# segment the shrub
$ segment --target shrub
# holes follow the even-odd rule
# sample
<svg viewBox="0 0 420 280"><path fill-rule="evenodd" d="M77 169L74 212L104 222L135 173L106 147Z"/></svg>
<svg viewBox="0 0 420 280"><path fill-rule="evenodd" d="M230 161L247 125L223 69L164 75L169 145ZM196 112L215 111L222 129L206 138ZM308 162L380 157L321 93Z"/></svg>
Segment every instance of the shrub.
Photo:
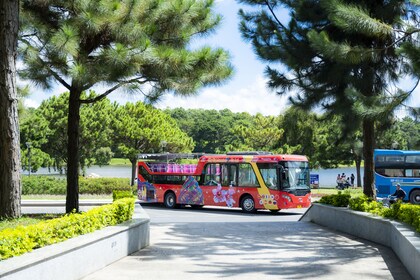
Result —
<svg viewBox="0 0 420 280"><path fill-rule="evenodd" d="M348 206L350 197L351 197L350 194L346 193L344 194L339 191L338 194L328 195L329 196L324 196L318 201L321 203L332 205L336 207L346 207Z"/></svg>
<svg viewBox="0 0 420 280"><path fill-rule="evenodd" d="M398 202L392 204L391 207L385 207L380 203L364 195L358 197L352 198L348 200L348 204L349 208L356 211L360 211L372 213L387 218L395 219L399 221L403 222L414 227L417 232L420 232L420 205L402 204L401 201L396 201ZM345 194L338 193L338 195L331 195L322 197L319 201L321 203L342 207L347 206L346 201Z"/></svg>
<svg viewBox="0 0 420 280"><path fill-rule="evenodd" d="M26 195L33 194L62 195L66 194L66 179L48 176L22 176L22 194ZM130 185L129 179L125 178L88 178L80 177L79 182L79 194L112 194L113 190L128 191L132 189Z"/></svg>
<svg viewBox="0 0 420 280"><path fill-rule="evenodd" d="M382 204L375 201L371 198L370 198L365 195L362 195L357 197L349 199L349 208L356 211L370 212L378 214L380 214L381 209L383 208Z"/></svg>
<svg viewBox="0 0 420 280"><path fill-rule="evenodd" d="M107 226L118 224L127 220L131 219L134 211L134 198L123 198L115 201L111 204L94 208L84 213L72 213L59 218L39 222L39 223L27 226L20 226L16 228L10 228L0 231L0 260L23 254L37 248L63 241L70 238L97 230Z"/></svg>
<svg viewBox="0 0 420 280"><path fill-rule="evenodd" d="M114 201L122 198L130 197L134 197L134 195L133 191L129 190L131 191L126 191L114 190L113 193L113 199Z"/></svg>

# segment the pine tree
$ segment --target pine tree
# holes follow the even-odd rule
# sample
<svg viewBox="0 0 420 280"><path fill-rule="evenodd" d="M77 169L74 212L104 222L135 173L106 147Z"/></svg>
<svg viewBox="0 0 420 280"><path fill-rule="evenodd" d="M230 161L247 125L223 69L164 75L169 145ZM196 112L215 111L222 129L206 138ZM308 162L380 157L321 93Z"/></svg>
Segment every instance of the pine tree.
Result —
<svg viewBox="0 0 420 280"><path fill-rule="evenodd" d="M188 1L176 0L161 1L157 0L106 0L102 1L86 0L65 1L61 0L22 0L22 14L21 54L26 67L22 72L22 77L29 79L48 89L54 81L59 83L70 91L68 123L68 143L66 212L78 210L78 164L80 155L79 136L80 108L81 104L95 102L120 88L144 94L151 101L158 99L161 95L170 92L186 96L194 94L203 86L217 85L229 76L232 70L228 60L229 56L224 50L207 47L193 49L188 45L193 37L209 35L220 22L220 18L212 13L213 0L192 0ZM108 87L105 91L93 99L81 99L82 93L96 85Z"/></svg>
<svg viewBox="0 0 420 280"><path fill-rule="evenodd" d="M405 1L357 1L331 0L309 1L302 0L294 1L279 0L263 1L240 1L260 8L259 12L248 12L240 11L242 22L240 27L244 38L251 41L258 56L268 62L279 62L287 68L277 69L270 65L266 69L266 74L269 79L268 85L282 94L294 89L298 90L296 97L291 99L292 103L309 110L319 105L328 114L341 115L344 121L343 127L344 133L351 133L361 125L363 132L363 154L365 162L364 193L371 197L375 195L373 172L373 150L375 146L374 137L375 122L380 119L386 119L410 94L398 91L390 97L389 91L405 72L405 61L397 54L398 40L395 29L402 28L403 19L408 16ZM286 25L284 18L280 18L280 10L284 7L289 10L290 19Z"/></svg>

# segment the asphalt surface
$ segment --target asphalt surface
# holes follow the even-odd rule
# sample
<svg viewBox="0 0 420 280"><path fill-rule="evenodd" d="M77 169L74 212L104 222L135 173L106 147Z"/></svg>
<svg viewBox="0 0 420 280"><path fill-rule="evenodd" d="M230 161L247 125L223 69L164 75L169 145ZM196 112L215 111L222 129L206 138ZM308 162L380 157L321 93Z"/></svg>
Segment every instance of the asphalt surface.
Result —
<svg viewBox="0 0 420 280"><path fill-rule="evenodd" d="M132 280L145 279L150 280L181 279L320 279L412 279L391 249L383 246L324 228L315 224L297 221L304 209L299 212L288 210L275 215L266 212L253 215L247 215L233 209L204 209L197 211L186 209L173 210L145 206L145 210L151 216L150 233L150 246L118 261L82 279L85 280L110 279Z"/></svg>

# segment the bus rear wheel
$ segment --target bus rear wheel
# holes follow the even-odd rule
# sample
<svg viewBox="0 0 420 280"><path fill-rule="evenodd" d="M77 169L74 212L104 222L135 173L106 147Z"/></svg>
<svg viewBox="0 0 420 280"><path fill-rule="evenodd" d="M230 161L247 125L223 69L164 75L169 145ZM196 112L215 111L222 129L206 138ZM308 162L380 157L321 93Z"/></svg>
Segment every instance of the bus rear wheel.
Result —
<svg viewBox="0 0 420 280"><path fill-rule="evenodd" d="M420 190L413 190L410 194L410 203L415 204L420 204Z"/></svg>
<svg viewBox="0 0 420 280"><path fill-rule="evenodd" d="M253 199L250 195L246 195L241 201L241 207L243 211L243 212L248 213L254 213L256 212L255 203Z"/></svg>
<svg viewBox="0 0 420 280"><path fill-rule="evenodd" d="M164 206L167 208L175 208L176 204L176 197L174 193L173 192L169 192L165 194L164 201Z"/></svg>

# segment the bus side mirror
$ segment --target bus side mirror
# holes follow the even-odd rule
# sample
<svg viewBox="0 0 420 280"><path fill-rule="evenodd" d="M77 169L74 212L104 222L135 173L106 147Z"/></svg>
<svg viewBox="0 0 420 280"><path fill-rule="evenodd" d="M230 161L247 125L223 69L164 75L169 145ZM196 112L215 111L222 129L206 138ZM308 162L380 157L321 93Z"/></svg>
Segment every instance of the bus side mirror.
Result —
<svg viewBox="0 0 420 280"><path fill-rule="evenodd" d="M280 180L282 181L286 180L286 170L282 165L278 165L279 175Z"/></svg>

